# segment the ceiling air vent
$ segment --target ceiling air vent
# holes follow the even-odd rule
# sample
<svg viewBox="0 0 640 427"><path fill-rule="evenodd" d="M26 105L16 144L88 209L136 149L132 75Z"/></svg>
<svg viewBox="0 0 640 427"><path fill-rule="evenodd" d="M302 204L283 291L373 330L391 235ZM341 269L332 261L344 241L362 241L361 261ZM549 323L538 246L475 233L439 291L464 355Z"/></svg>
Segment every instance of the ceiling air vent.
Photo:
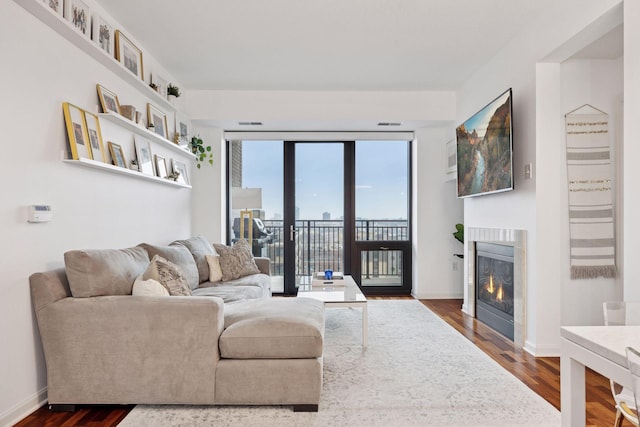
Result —
<svg viewBox="0 0 640 427"><path fill-rule="evenodd" d="M399 122L380 122L379 121L378 126L401 126L401 123Z"/></svg>
<svg viewBox="0 0 640 427"><path fill-rule="evenodd" d="M240 120L239 125L244 126L262 126L263 124L262 122L256 121L241 121Z"/></svg>

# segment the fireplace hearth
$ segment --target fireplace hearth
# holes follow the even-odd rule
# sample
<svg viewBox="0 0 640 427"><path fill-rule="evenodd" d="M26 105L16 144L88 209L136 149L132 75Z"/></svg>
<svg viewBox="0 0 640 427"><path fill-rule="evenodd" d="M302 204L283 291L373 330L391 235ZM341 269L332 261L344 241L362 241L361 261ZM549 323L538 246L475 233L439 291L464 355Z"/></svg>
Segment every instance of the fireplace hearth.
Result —
<svg viewBox="0 0 640 427"><path fill-rule="evenodd" d="M514 247L491 243L477 242L475 250L476 262L475 282L476 286L476 318L512 340L514 339Z"/></svg>

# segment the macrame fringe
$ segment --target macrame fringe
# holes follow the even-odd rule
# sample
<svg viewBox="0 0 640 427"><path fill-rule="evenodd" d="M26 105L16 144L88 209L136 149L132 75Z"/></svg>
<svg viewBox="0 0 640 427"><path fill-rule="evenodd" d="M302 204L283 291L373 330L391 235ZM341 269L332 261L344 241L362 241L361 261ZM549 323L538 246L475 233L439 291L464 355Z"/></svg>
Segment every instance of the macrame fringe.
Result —
<svg viewBox="0 0 640 427"><path fill-rule="evenodd" d="M571 266L571 279L592 279L600 277L607 278L613 278L617 277L617 267L614 265L607 266Z"/></svg>

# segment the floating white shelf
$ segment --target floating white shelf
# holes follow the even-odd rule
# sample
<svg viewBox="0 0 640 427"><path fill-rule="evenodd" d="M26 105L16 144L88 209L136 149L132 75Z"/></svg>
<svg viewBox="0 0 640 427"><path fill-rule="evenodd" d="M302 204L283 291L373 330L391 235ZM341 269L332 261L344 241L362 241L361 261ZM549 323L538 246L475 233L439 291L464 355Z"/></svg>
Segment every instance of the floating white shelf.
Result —
<svg viewBox="0 0 640 427"><path fill-rule="evenodd" d="M43 2L34 0L15 0L15 2L69 41L110 70L144 95L152 100L152 103L160 107L166 111L174 112L176 109L167 99L154 90L145 82L132 73L113 57L108 54L89 38L77 31L70 22L66 21L62 16L58 15Z"/></svg>
<svg viewBox="0 0 640 427"><path fill-rule="evenodd" d="M192 188L191 185L184 184L172 181L165 178L161 178L156 176L147 175L137 171L124 168L88 159L82 158L78 160L74 160L68 159L63 161L66 163L101 170L110 173L124 175L161 184L178 188Z"/></svg>
<svg viewBox="0 0 640 427"><path fill-rule="evenodd" d="M132 121L116 113L111 112L107 113L100 113L99 116L101 120L107 120L131 132L152 140L152 141L170 149L190 159L195 159L196 157L194 154L182 147L145 128L138 125Z"/></svg>

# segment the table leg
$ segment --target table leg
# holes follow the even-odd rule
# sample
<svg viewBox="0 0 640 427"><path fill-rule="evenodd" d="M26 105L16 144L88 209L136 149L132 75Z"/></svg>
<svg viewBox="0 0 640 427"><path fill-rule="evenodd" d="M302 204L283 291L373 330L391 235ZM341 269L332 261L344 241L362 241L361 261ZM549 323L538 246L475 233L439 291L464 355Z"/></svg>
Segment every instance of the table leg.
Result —
<svg viewBox="0 0 640 427"><path fill-rule="evenodd" d="M585 410L585 402L586 398L585 387L585 366L567 355L561 355L561 414L562 426L566 427L585 426L586 419Z"/></svg>

